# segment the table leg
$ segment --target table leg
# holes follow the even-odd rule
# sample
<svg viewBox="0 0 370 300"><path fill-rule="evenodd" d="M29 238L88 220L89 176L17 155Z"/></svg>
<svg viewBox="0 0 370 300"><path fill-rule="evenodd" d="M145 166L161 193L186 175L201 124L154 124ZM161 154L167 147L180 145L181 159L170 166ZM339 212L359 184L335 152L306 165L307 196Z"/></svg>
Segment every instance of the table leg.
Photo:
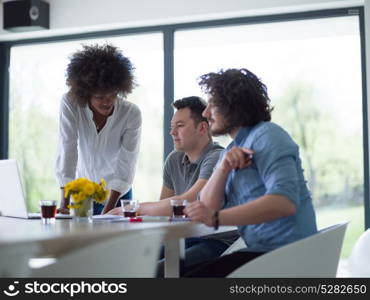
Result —
<svg viewBox="0 0 370 300"><path fill-rule="evenodd" d="M173 240L167 241L164 244L164 276L167 278L176 278L180 277L180 259L184 259L185 257L185 244L184 239L177 239Z"/></svg>

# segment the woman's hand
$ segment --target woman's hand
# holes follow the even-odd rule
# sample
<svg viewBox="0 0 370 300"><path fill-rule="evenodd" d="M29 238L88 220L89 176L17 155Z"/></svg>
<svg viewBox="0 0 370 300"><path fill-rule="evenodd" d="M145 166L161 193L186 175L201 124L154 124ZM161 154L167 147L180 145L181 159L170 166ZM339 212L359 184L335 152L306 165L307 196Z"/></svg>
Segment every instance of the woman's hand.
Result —
<svg viewBox="0 0 370 300"><path fill-rule="evenodd" d="M64 187L61 187L60 191L61 203L59 208L57 208L57 213L64 214L70 215L70 211L68 207L69 203L69 197L65 198L64 195Z"/></svg>
<svg viewBox="0 0 370 300"><path fill-rule="evenodd" d="M225 154L222 161L220 165L220 168L225 171L229 172L233 169L242 169L247 167L251 165L252 161L252 157L254 153L254 151L247 148L237 147L233 147Z"/></svg>
<svg viewBox="0 0 370 300"><path fill-rule="evenodd" d="M64 207L61 207L57 208L57 213L69 215L70 214L70 210L68 208Z"/></svg>
<svg viewBox="0 0 370 300"><path fill-rule="evenodd" d="M202 222L203 223L209 226L214 226L213 221L213 217L214 211L208 208L200 201L194 201L186 206L185 213L194 221Z"/></svg>

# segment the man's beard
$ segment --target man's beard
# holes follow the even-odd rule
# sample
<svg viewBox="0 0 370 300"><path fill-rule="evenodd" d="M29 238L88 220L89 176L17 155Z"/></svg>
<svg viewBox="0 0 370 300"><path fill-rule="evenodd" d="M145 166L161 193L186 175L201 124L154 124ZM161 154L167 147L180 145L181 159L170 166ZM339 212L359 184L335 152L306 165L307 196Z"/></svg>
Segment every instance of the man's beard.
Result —
<svg viewBox="0 0 370 300"><path fill-rule="evenodd" d="M234 125L227 123L229 122L224 122L221 127L217 128L214 130L210 129L212 136L216 136L214 137L226 135L233 131L233 130L235 127Z"/></svg>

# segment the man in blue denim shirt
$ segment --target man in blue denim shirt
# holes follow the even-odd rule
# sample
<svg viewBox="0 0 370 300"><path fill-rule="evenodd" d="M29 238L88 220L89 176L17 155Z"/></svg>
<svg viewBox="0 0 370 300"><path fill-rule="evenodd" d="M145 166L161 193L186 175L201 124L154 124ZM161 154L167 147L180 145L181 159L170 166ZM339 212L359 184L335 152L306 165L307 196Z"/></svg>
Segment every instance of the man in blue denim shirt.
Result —
<svg viewBox="0 0 370 300"><path fill-rule="evenodd" d="M217 229L219 225L237 225L240 233L246 244L247 248L229 255L197 265L184 275L194 277L224 277L240 266L264 253L311 235L317 232L315 215L310 194L306 185L299 155L299 148L286 131L271 121L271 108L266 86L251 72L246 69L229 69L229 70L206 74L200 77L200 84L209 96L208 104L203 114L208 120L212 135L228 134L233 140L223 152L213 174L201 192L200 201L189 205L186 212L193 220L202 222Z"/></svg>

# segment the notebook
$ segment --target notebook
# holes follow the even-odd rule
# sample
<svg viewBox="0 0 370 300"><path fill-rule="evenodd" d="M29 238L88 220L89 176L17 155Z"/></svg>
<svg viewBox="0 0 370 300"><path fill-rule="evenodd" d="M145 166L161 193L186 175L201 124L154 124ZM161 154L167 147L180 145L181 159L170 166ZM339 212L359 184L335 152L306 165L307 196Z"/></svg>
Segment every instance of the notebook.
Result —
<svg viewBox="0 0 370 300"><path fill-rule="evenodd" d="M27 219L37 219L41 217L39 213L28 213L25 199L16 160L12 159L6 160L0 160L0 211L2 216L15 217ZM61 218L66 219L71 218L71 215L57 214L56 218Z"/></svg>

